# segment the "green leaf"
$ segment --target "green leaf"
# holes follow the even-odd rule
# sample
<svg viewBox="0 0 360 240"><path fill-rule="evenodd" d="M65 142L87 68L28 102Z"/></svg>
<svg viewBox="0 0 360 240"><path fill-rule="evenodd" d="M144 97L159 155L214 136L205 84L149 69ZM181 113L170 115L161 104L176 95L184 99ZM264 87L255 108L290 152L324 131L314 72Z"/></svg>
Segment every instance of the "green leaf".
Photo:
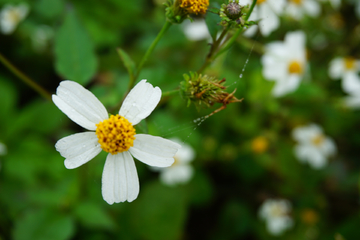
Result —
<svg viewBox="0 0 360 240"><path fill-rule="evenodd" d="M117 51L127 70L131 78L134 76L135 68L135 64L128 54L123 50L121 48L117 48Z"/></svg>
<svg viewBox="0 0 360 240"><path fill-rule="evenodd" d="M134 207L131 222L134 227L136 232L140 235L138 239L151 240L157 240L180 239L181 233L182 235L186 216L186 202L184 188L178 187L175 188L162 185L158 182L154 182L145 186L138 199L132 203L132 207Z"/></svg>
<svg viewBox="0 0 360 240"><path fill-rule="evenodd" d="M218 24L221 20L220 16L217 14L210 12L206 15L205 21L211 36L214 41L215 41L217 34L221 29L222 27Z"/></svg>
<svg viewBox="0 0 360 240"><path fill-rule="evenodd" d="M89 82L96 72L97 68L97 59L94 51L92 42L89 37L86 31L75 15L74 11L68 11L64 21L57 34L55 40L55 53L56 59L55 66L58 73L67 79L75 81L83 85Z"/></svg>
<svg viewBox="0 0 360 240"><path fill-rule="evenodd" d="M115 225L113 221L108 215L101 207L102 205L100 206L90 202L84 202L76 208L75 213L79 220L81 224L88 228L109 229L111 229L115 227Z"/></svg>
<svg viewBox="0 0 360 240"><path fill-rule="evenodd" d="M40 240L61 240L70 239L74 232L74 224L71 218L68 216L63 215L53 210L44 210L36 211L32 210L28 212L22 217L17 220L13 234L13 240L31 240L35 239Z"/></svg>
<svg viewBox="0 0 360 240"><path fill-rule="evenodd" d="M63 0L38 0L35 4L34 8L35 8L36 13L46 18L51 19L58 17L62 12L64 9L64 5L65 5Z"/></svg>

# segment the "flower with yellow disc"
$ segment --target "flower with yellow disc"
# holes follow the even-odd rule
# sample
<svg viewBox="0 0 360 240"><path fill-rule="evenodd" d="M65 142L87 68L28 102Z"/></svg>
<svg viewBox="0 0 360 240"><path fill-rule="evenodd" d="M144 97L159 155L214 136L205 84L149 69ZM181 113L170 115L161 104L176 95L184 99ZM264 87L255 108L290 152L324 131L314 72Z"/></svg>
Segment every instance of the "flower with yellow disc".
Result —
<svg viewBox="0 0 360 240"><path fill-rule="evenodd" d="M174 162L174 156L181 146L175 142L159 137L152 136L147 134L136 134L134 126L149 115L154 109L160 100L161 96L161 90L142 80L132 89L125 99L120 109L118 114L109 116L107 111L100 101L90 92L77 83L72 81L62 81L57 89L56 94L52 96L53 101L57 107L69 117L72 121L90 131L74 134L61 139L55 144L56 149L65 159L65 167L71 169L79 167L92 159L103 150L108 152L102 176L102 195L105 201L110 204L127 201L130 202L136 199L139 193L139 182L137 172L133 158L134 157L140 161L154 167L166 167L171 166Z"/></svg>

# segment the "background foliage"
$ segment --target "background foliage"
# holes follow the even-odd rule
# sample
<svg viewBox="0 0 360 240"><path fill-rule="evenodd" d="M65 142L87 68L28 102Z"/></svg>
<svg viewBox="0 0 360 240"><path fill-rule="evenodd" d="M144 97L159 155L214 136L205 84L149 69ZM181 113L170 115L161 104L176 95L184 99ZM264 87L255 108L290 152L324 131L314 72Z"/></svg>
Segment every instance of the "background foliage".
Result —
<svg viewBox="0 0 360 240"><path fill-rule="evenodd" d="M139 198L131 203L108 205L101 197L101 175L106 155L102 153L89 163L75 170L64 169L63 159L53 146L57 139L83 130L67 118L53 103L42 98L4 67L0 65L0 141L7 146L7 155L0 157L0 239L24 240L29 239L139 239L152 240L185 239L276 239L266 231L264 223L258 217L259 205L268 198L286 198L293 204L292 216L295 226L277 239L360 239L359 180L360 112L342 107L341 100L344 96L339 81L331 81L328 75L328 64L334 57L348 55L360 58L360 24L354 13L352 1L343 1L340 10L335 10L326 2L322 2L322 14L318 19L306 18L299 22L283 16L279 29L266 38L258 35L252 39L240 38L227 54L218 59L208 73L225 79L230 90L237 88L236 96L245 100L241 103L234 103L197 126L192 121L210 113L217 108L196 110L194 106L186 107L186 102L177 94L164 98L147 121L149 134L167 137L178 137L196 149L196 158L193 163L195 174L189 183L174 187L163 186L159 181L158 173L151 171L143 164L137 164L141 188ZM89 1L69 0L27 0L31 12L12 35L0 35L0 52L25 73L53 94L61 79L71 79L90 89L111 112L115 112L126 91L129 79L116 50L120 46L138 63L165 21L164 8L160 1L141 0L127 1L119 0ZM270 93L273 84L262 77L261 48L256 44L252 52L253 40L261 45L284 38L286 32L302 29L306 34L310 73L297 91L282 98L275 99ZM166 91L174 90L183 79L182 74L199 69L209 49L206 40L193 42L187 40L180 25L173 25L161 40L139 77ZM296 125L315 122L325 128L325 133L335 140L339 152L323 170L315 170L297 160L293 152L294 143L290 132ZM33 35L37 28L47 24L53 31L53 35L42 50L34 48ZM252 150L252 140L260 136L267 138L269 148L258 154ZM249 61L241 79L239 75L249 55ZM0 6L21 1L0 0ZM310 209L316 217L306 218L304 214Z"/></svg>

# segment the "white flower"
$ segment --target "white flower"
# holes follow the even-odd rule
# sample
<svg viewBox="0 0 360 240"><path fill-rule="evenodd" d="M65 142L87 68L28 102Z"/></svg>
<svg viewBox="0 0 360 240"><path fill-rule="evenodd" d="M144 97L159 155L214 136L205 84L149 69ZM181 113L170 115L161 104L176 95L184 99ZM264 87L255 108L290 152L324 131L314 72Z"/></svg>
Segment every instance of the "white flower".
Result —
<svg viewBox="0 0 360 240"><path fill-rule="evenodd" d="M298 143L295 147L294 151L297 158L302 162L308 162L311 167L318 169L325 167L328 161L328 158L336 153L336 145L332 139L324 135L321 127L315 124L311 124L309 125L295 128L292 132L292 136Z"/></svg>
<svg viewBox="0 0 360 240"><path fill-rule="evenodd" d="M280 200L272 199L267 199L261 206L259 211L259 215L261 219L265 220L267 229L270 234L277 236L281 234L286 230L293 226L293 221L289 214L291 210L291 205L288 200L278 199Z"/></svg>
<svg viewBox="0 0 360 240"><path fill-rule="evenodd" d="M279 97L296 90L299 85L305 70L306 65L305 34L301 31L297 31L295 32L290 32L286 34L284 42L275 42L266 45L265 52L261 59L263 66L263 74L265 78L272 81L276 81L275 85L272 91L273 96Z"/></svg>
<svg viewBox="0 0 360 240"><path fill-rule="evenodd" d="M17 6L9 4L5 5L1 11L0 12L0 29L3 34L9 34L13 33L20 21L21 21L27 16L29 9L28 5L24 3L22 3Z"/></svg>
<svg viewBox="0 0 360 240"><path fill-rule="evenodd" d="M304 15L308 15L312 17L317 17L320 13L320 6L317 0L289 0L289 2L285 10L287 14L288 14L292 17L297 20L301 20L302 19Z"/></svg>
<svg viewBox="0 0 360 240"><path fill-rule="evenodd" d="M342 79L342 85L343 91L350 94L355 93L360 93L360 78L358 74L360 70L360 60L355 59L351 57L347 57L345 58L337 58L333 59L330 63L329 72L330 77L333 79Z"/></svg>
<svg viewBox="0 0 360 240"><path fill-rule="evenodd" d="M174 156L181 146L178 144L166 139L145 134L135 134L135 130L133 126L137 124L143 119L150 115L160 100L161 96L161 90L142 80L132 89L125 99L120 109L119 114L110 116L105 108L97 98L90 92L77 83L72 81L62 81L57 89L56 94L52 98L57 107L69 117L73 121L79 125L90 131L74 134L63 138L58 141L55 146L57 151L65 158L65 168L72 169L78 167L92 159L101 152L102 149L108 152L102 176L102 193L104 200L110 204L127 201L130 202L137 198L139 191L139 182L133 156L142 162L154 167L167 167L174 163Z"/></svg>
<svg viewBox="0 0 360 240"><path fill-rule="evenodd" d="M191 146L187 144L182 143L177 139L169 139L172 141L177 143L181 145L181 147L174 157L175 161L170 167L158 169L160 170L160 178L161 182L165 184L170 186L183 183L187 183L191 179L193 175L193 168L190 163L194 158L195 153Z"/></svg>
<svg viewBox="0 0 360 240"><path fill-rule="evenodd" d="M244 35L249 37L254 35L256 32L258 26L262 35L267 36L272 32L278 28L280 24L280 21L278 15L282 13L287 0L258 0L257 3L252 12L249 19L251 21L261 20L257 26L252 26L247 30L245 31ZM254 0L241 0L238 2L242 5L251 4Z"/></svg>
<svg viewBox="0 0 360 240"><path fill-rule="evenodd" d="M185 22L183 25L183 30L185 35L189 40L193 41L197 41L201 40L210 39L211 37L204 19L200 19L202 20L195 20L192 22Z"/></svg>

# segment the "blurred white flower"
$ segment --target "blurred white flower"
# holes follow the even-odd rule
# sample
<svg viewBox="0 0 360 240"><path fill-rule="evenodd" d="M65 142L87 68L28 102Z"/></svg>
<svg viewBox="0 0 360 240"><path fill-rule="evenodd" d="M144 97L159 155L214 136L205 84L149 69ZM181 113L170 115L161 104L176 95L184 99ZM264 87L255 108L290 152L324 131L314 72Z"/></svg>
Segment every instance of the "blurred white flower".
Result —
<svg viewBox="0 0 360 240"><path fill-rule="evenodd" d="M343 91L350 94L355 93L360 93L360 75L359 77L358 73L360 70L360 60L355 59L351 57L347 57L345 58L337 58L333 59L330 63L329 72L330 77L333 79L342 79L342 85Z"/></svg>
<svg viewBox="0 0 360 240"><path fill-rule="evenodd" d="M261 59L263 67L263 75L268 80L276 82L272 92L273 96L279 97L291 92L295 91L298 87L305 71L306 65L305 34L301 31L294 32L289 32L286 34L284 42L274 42L266 45L265 52Z"/></svg>
<svg viewBox="0 0 360 240"><path fill-rule="evenodd" d="M160 167L164 167L171 166L174 162L174 156L181 146L178 144L166 139L145 134L136 134L133 126L137 124L143 119L150 115L160 100L161 96L161 90L142 80L134 87L126 97L117 115L113 115L109 116L107 111L100 101L90 92L77 83L72 81L62 81L57 89L56 94L52 96L53 101L57 107L69 117L73 121L79 125L90 131L74 134L63 138L58 141L55 146L57 151L65 158L65 167L71 169L79 167L92 159L101 152L102 149L108 153L102 175L102 194L105 201L110 204L127 201L130 202L137 198L139 191L139 181L133 156L142 162L151 166Z"/></svg>
<svg viewBox="0 0 360 240"><path fill-rule="evenodd" d="M258 26L262 35L267 36L272 32L278 28L280 24L279 16L283 11L287 0L258 0L256 5L249 19L251 21L261 20L257 26L252 26L247 30L245 31L244 35L249 37L253 36L256 32ZM244 5L251 4L254 0L239 0L240 5Z"/></svg>
<svg viewBox="0 0 360 240"><path fill-rule="evenodd" d="M32 44L35 51L40 52L44 51L47 46L48 46L49 42L53 36L54 34L53 29L50 27L46 25L40 25L42 26L38 26L32 34L31 38L32 40Z"/></svg>
<svg viewBox="0 0 360 240"><path fill-rule="evenodd" d="M193 167L189 163L194 159L195 153L191 146L183 143L177 139L169 139L172 141L177 143L181 145L181 147L174 157L175 161L170 167L163 168L159 168L160 172L160 179L163 184L172 186L173 185L186 183L192 178L193 174Z"/></svg>
<svg viewBox="0 0 360 240"><path fill-rule="evenodd" d="M267 199L261 206L259 210L259 215L261 219L265 220L266 226L269 233L275 236L279 236L286 230L293 226L293 221L289 214L291 211L291 204L288 200L280 199Z"/></svg>
<svg viewBox="0 0 360 240"><path fill-rule="evenodd" d="M334 141L330 138L324 135L321 127L315 124L309 124L309 125L293 129L292 134L293 138L298 142L294 149L295 154L299 161L304 163L308 162L311 167L315 169L319 169L325 167L328 161L328 157L329 157L335 154L337 150Z"/></svg>
<svg viewBox="0 0 360 240"><path fill-rule="evenodd" d="M193 41L197 41L206 39L210 39L211 37L204 19L200 19L200 20L197 19L192 22L187 22L189 21L184 22L183 27L183 31L185 35L189 40Z"/></svg>
<svg viewBox="0 0 360 240"><path fill-rule="evenodd" d="M0 12L0 29L3 34L9 34L13 33L20 21L21 21L27 16L29 9L28 5L26 3L22 3L17 6L10 4L6 4L2 9Z"/></svg>
<svg viewBox="0 0 360 240"><path fill-rule="evenodd" d="M0 156L3 156L7 154L7 148L5 144L0 142Z"/></svg>
<svg viewBox="0 0 360 240"><path fill-rule="evenodd" d="M320 5L317 0L289 0L288 4L285 10L287 14L291 15L290 16L296 20L300 20L302 19L304 15L308 15L312 17L316 17L319 16L320 12Z"/></svg>

